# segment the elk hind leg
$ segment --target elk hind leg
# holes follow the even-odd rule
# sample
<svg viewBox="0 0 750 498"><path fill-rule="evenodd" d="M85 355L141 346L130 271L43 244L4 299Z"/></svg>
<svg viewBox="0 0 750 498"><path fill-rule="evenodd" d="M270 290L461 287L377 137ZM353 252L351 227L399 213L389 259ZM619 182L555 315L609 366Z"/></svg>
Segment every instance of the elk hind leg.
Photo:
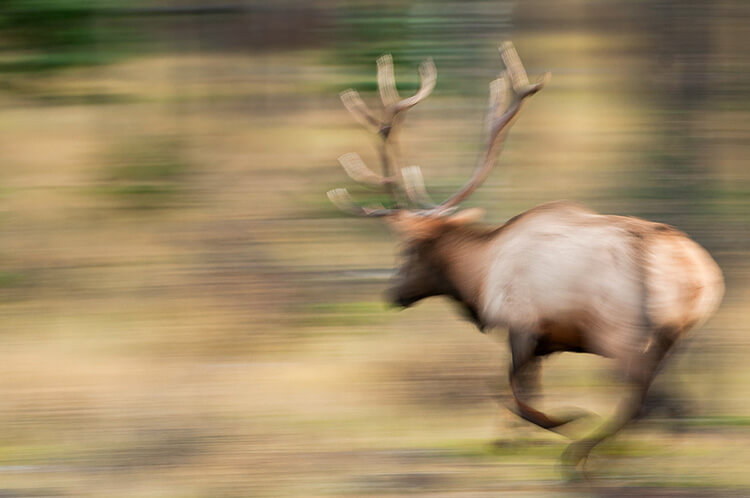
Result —
<svg viewBox="0 0 750 498"><path fill-rule="evenodd" d="M593 434L571 444L566 449L562 456L562 464L570 471L576 468L579 464L584 465L588 456L593 449L604 440L613 436L639 415L653 380L661 365L664 358L674 344L674 339L668 335L656 332L649 346L638 358L629 362L626 368L626 375L631 386L631 392L622 401L614 417L597 430Z"/></svg>

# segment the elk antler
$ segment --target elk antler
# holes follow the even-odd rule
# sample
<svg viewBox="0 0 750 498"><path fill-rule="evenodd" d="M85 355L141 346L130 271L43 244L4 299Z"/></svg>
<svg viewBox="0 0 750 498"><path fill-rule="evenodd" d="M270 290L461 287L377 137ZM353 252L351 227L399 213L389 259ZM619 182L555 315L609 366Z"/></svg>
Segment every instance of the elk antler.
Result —
<svg viewBox="0 0 750 498"><path fill-rule="evenodd" d="M486 125L489 131L484 153L470 180L453 195L431 210L429 214L443 214L467 198L485 181L495 162L514 119L523 107L527 98L540 91L550 78L550 73L546 73L533 84L529 83L528 77L515 48L509 41L502 44L499 50L506 69L499 78L490 83L490 108L488 112ZM515 99L505 110L507 80L509 77Z"/></svg>
<svg viewBox="0 0 750 498"><path fill-rule="evenodd" d="M431 58L420 65L421 86L416 95L400 100L395 84L392 59L388 54L378 59L378 81L379 91L384 107L383 118L379 119L373 114L354 89L343 91L341 97L345 106L361 124L379 135L382 140L380 152L384 175L379 175L366 166L356 153L341 155L339 161L351 178L360 183L378 188L384 188L395 199L398 208L405 208L403 195L418 208L414 211L425 216L442 216L452 213L458 204L470 196L486 179L495 163L512 123L524 105L527 98L541 90L551 76L547 72L533 84L529 82L526 72L512 43L504 42L499 49L506 70L495 80L490 83L490 94L486 125L488 135L484 152L469 181L450 197L436 206L427 193L420 169L416 165L401 169L400 179L394 172L397 153L393 136L397 125L403 116L402 112L412 107L429 95L435 86L437 72ZM363 216L383 216L394 213L397 209L387 209L381 206L373 207L363 207L354 203L345 189L336 189L328 192L328 196L339 208L348 213ZM506 107L508 93L514 97L511 103Z"/></svg>
<svg viewBox="0 0 750 498"><path fill-rule="evenodd" d="M421 207L434 207L433 203L427 204L427 197L422 192L406 189L404 193L399 184L399 178L394 172L400 170L397 163L397 153L394 135L394 131L404 115L403 113L427 97L432 91L436 83L437 71L431 59L424 61L419 68L421 84L416 94L404 99L400 99L395 83L392 59L390 55L384 55L377 60L378 71L377 76L379 91L384 108L382 119L378 119L367 106L355 90L349 89L341 93L342 102L360 124L374 132L381 138L380 156L384 175L379 175L370 169L355 152L340 156L339 161L349 176L357 182L376 188L384 188L395 200L399 208L405 207L403 193L412 202ZM336 189L328 192L329 199L341 209L351 214L366 216L383 216L394 211L383 208L364 208L354 203L345 189Z"/></svg>

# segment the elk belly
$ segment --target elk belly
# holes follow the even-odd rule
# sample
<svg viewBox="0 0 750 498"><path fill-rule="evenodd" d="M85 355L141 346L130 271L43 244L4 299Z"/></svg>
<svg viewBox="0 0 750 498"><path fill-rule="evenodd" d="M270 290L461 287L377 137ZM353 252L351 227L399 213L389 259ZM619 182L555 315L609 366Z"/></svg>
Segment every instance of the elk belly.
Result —
<svg viewBox="0 0 750 498"><path fill-rule="evenodd" d="M516 329L525 329L540 335L551 335L574 347L611 357L637 350L644 339L643 326L644 287L640 277L641 272L635 250L626 233L616 226L593 223L580 223L575 219L556 220L552 223L528 223L502 237L492 258L485 290L483 311L489 323ZM587 215L584 220L589 221L592 217Z"/></svg>

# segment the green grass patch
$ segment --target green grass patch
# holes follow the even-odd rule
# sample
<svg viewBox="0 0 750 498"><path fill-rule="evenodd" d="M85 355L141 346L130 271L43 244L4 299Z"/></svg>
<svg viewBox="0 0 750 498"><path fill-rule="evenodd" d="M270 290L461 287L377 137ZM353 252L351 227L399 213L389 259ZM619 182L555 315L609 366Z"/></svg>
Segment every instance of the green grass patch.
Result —
<svg viewBox="0 0 750 498"><path fill-rule="evenodd" d="M178 140L168 137L134 139L116 144L105 156L106 169L102 183L94 190L98 193L109 196L117 201L121 207L141 209L151 209L164 207L175 204L179 195L184 193L185 179L191 167L184 156L182 146Z"/></svg>
<svg viewBox="0 0 750 498"><path fill-rule="evenodd" d="M29 464L33 463L38 464L53 461L58 461L64 459L71 454L73 449L64 444L22 444L18 445L0 445L0 463L7 465Z"/></svg>
<svg viewBox="0 0 750 498"><path fill-rule="evenodd" d="M343 302L341 303L320 303L307 305L297 317L297 325L314 327L325 326L347 326L345 327L368 325L385 322L387 315L383 313L384 307L383 302Z"/></svg>
<svg viewBox="0 0 750 498"><path fill-rule="evenodd" d="M750 416L728 416L693 417L681 420L681 422L690 427L750 427Z"/></svg>
<svg viewBox="0 0 750 498"><path fill-rule="evenodd" d="M28 274L22 272L12 271L4 271L0 270L0 288L15 288L23 286L29 283L30 279Z"/></svg>

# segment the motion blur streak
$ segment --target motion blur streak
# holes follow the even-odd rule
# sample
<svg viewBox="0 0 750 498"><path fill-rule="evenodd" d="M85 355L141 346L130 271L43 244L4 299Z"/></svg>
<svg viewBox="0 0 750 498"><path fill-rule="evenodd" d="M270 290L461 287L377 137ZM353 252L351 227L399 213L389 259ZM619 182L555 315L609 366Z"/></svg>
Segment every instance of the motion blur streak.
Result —
<svg viewBox="0 0 750 498"><path fill-rule="evenodd" d="M112 2L105 0L10 0L2 3L0 63L0 320L4 340L0 349L0 496L405 496L742 496L750 494L749 280L750 214L750 57L750 4L739 0L699 0L365 1ZM708 250L723 270L727 291L718 314L681 342L655 383L671 402L654 404L641 422L594 450L588 468L599 478L583 489L564 484L555 465L567 441L510 415L505 330L482 336L443 299L429 299L400 314L387 309L382 298L394 266L395 245L383 225L342 216L322 194L343 181L336 156L355 149L367 165L378 164L377 152L337 99L340 91L355 87L368 105L377 100L373 60L391 52L401 95L411 95L420 87L416 67L430 56L441 74L429 100L410 110L399 147L410 164L420 164L434 199L445 199L464 183L475 163L487 88L498 72L497 45L510 38L521 51L528 74L554 73L543 94L524 109L497 167L466 205L486 209L488 223L498 223L543 202L566 197L602 213L637 216L674 225ZM563 353L545 361L545 410L577 405L608 417L623 389L601 358ZM354 188L352 197L372 205L385 200L378 192ZM597 421L581 420L583 434Z"/></svg>

